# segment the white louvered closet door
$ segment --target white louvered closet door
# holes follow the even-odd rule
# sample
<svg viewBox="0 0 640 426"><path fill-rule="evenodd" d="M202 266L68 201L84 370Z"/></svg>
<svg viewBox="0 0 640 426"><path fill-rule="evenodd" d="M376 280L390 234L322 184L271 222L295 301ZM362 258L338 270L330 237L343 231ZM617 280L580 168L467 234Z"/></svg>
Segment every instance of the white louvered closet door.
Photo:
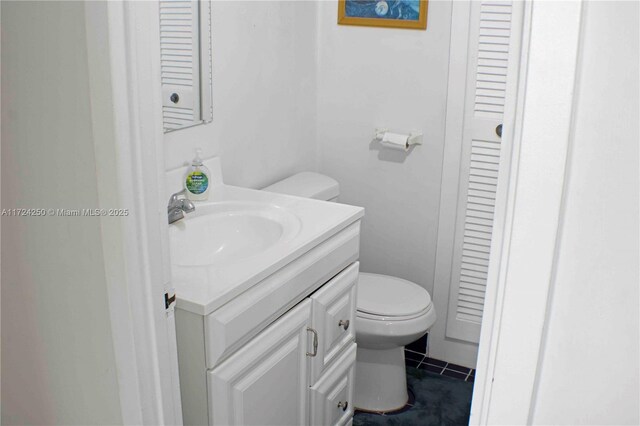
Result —
<svg viewBox="0 0 640 426"><path fill-rule="evenodd" d="M484 303L490 252L498 177L500 172L501 138L497 133L497 127L503 124L508 78L514 78L520 49L520 24L513 28L515 13L521 13L522 2L492 1L471 1L469 29L466 85L464 107L464 120L454 244L449 301L446 329L446 337L477 343L479 339Z"/></svg>
<svg viewBox="0 0 640 426"><path fill-rule="evenodd" d="M159 2L160 12L161 80L162 84L163 110L163 119L165 131L178 129L192 124L200 119L200 83L199 2L186 0L162 0Z"/></svg>

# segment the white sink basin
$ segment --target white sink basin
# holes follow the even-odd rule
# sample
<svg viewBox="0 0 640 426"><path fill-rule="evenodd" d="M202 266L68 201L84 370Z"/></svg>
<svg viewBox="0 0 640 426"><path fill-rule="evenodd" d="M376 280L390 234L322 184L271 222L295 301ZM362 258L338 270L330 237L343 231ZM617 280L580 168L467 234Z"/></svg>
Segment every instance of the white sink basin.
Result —
<svg viewBox="0 0 640 426"><path fill-rule="evenodd" d="M301 222L297 216L286 209L274 205L251 202L231 201L197 205L195 212L186 215L186 218L170 226L170 240L172 264L183 266L196 266L215 265L223 263L227 264L247 259L265 252L277 245L284 244L298 234Z"/></svg>

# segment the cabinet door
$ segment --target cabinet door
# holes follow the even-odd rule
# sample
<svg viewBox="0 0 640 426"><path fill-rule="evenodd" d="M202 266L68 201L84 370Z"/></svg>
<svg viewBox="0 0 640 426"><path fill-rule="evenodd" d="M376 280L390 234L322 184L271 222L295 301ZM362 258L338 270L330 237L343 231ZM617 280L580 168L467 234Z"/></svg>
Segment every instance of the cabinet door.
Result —
<svg viewBox="0 0 640 426"><path fill-rule="evenodd" d="M312 304L312 327L319 332L319 342L318 355L311 360L311 384L313 385L349 344L355 340L356 285L358 279L359 263L356 262L344 270L311 296Z"/></svg>
<svg viewBox="0 0 640 426"><path fill-rule="evenodd" d="M215 425L291 425L300 426L308 423L308 365L307 352L311 350L312 334L306 329L310 324L311 304L309 300L305 300L275 322L218 367L208 372L209 402L209 423Z"/></svg>
<svg viewBox="0 0 640 426"><path fill-rule="evenodd" d="M311 394L310 398L311 404L311 424L315 426L341 426L350 424L354 411L352 403L353 399L354 375L356 356L356 343L351 343L349 347L336 361L332 366L322 377L315 386L311 387Z"/></svg>

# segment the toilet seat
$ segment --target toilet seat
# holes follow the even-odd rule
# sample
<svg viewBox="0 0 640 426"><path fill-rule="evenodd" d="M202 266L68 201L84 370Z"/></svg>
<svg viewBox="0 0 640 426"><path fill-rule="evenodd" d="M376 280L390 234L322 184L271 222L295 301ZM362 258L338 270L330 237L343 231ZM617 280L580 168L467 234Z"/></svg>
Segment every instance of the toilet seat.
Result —
<svg viewBox="0 0 640 426"><path fill-rule="evenodd" d="M387 320L400 321L413 319L425 315L432 307L431 297L425 289L412 282L400 278L384 275L360 272L359 276L357 304L357 317L375 320Z"/></svg>
<svg viewBox="0 0 640 426"><path fill-rule="evenodd" d="M374 321L392 321L390 322L406 321L418 318L424 316L428 315L431 309L433 309L433 305L431 303L427 308L422 311L418 313L409 315L401 316L384 316L358 311L356 313L357 318L359 318Z"/></svg>

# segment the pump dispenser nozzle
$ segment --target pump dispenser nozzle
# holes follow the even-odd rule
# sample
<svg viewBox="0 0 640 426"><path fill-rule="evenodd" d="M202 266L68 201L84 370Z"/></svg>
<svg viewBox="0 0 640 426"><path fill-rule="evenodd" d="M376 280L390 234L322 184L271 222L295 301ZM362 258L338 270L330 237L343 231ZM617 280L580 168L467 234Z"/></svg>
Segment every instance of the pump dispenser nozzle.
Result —
<svg viewBox="0 0 640 426"><path fill-rule="evenodd" d="M202 158L201 160L202 149L201 148L197 148L195 157L192 162L192 165L197 166L201 166L203 165Z"/></svg>

